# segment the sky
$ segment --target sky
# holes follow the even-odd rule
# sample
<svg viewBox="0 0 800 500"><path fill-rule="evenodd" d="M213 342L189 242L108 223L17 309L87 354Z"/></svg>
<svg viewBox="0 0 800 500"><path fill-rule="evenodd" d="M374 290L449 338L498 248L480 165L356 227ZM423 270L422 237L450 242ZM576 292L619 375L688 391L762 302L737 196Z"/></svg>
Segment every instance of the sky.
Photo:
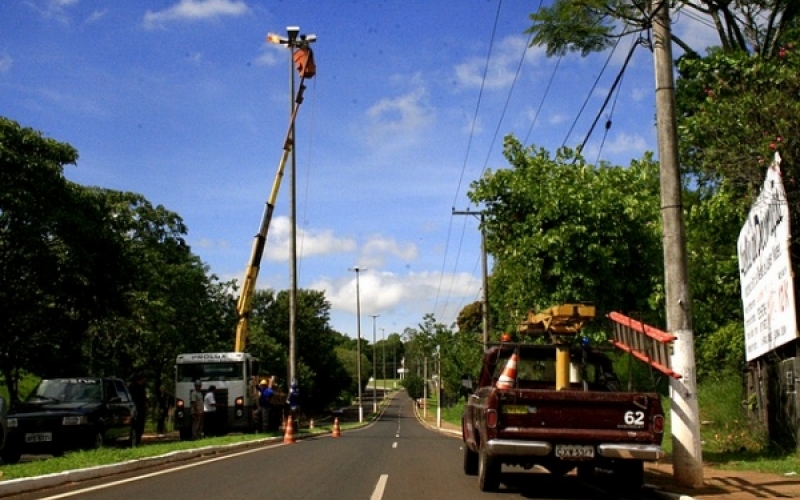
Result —
<svg viewBox="0 0 800 500"><path fill-rule="evenodd" d="M547 58L541 48L527 48L529 16L540 2L488 0L435 1L425 0L150 0L4 0L0 6L0 115L78 149L79 161L65 168L65 178L80 184L137 193L181 216L188 228L187 240L195 254L222 280L242 280L280 162L291 109L290 49L266 41L268 32L286 37L287 27L298 26L301 34L317 36L312 44L318 72L307 84L296 124L297 287L323 291L331 306L331 326L345 335L373 340L419 326L427 312L448 326L463 307L482 298L479 218L452 212L481 210L468 200L469 184L487 171L509 166L502 156L503 137L508 134L553 153L564 144L574 148L584 140L597 116L599 120L584 149L588 161L606 160L622 166L656 148L653 54L643 45L636 48L618 89L601 110L634 39L624 38L615 51L584 57ZM257 286L284 291L290 287L291 171L289 162L276 202ZM698 48L713 44L710 33L687 16L674 16L673 31Z"/></svg>

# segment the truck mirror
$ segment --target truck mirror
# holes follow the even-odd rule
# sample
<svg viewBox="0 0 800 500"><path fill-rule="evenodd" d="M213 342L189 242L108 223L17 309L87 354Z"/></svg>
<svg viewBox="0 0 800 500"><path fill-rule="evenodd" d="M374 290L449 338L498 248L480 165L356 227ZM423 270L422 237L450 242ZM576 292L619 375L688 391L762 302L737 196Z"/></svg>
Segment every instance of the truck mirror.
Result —
<svg viewBox="0 0 800 500"><path fill-rule="evenodd" d="M462 387L466 389L471 390L473 389L473 382L471 377L469 376L466 376L462 377L461 382Z"/></svg>

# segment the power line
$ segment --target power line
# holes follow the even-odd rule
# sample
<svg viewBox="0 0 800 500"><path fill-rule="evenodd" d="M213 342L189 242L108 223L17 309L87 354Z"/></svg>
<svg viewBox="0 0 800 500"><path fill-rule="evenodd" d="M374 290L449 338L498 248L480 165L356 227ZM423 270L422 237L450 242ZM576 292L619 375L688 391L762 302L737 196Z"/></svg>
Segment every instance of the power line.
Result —
<svg viewBox="0 0 800 500"><path fill-rule="evenodd" d="M578 149L579 152L582 152L592 133L601 115L615 91L624 74L636 48L640 44L640 39L637 38L632 45L621 68L616 77L601 107L592 123L588 132Z"/></svg>
<svg viewBox="0 0 800 500"><path fill-rule="evenodd" d="M453 201L453 208L455 206L462 183L473 138L479 110L487 77L489 64L493 50L500 12L502 5L502 0L499 0L490 38L489 48L484 69L477 101L462 167ZM440 294L442 290L442 281L444 277L449 250L452 232L453 218L449 218L448 229L444 255L440 274L440 278L434 302L433 311L437 309ZM458 253L460 254L460 245ZM456 260L458 263L458 254Z"/></svg>

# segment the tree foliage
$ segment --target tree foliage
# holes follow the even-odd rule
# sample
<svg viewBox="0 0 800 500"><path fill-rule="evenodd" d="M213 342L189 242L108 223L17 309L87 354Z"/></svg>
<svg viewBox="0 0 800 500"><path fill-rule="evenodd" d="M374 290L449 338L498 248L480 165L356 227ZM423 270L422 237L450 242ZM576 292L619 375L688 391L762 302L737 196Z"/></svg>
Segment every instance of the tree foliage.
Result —
<svg viewBox="0 0 800 500"><path fill-rule="evenodd" d="M580 52L583 56L610 48L624 34L649 30L651 26L651 14L659 5L657 0L556 0L551 5L541 8L530 16L533 23L528 32L532 34L531 46L546 46L547 56L560 55L570 51ZM676 13L673 17L685 16L700 20L716 30L720 47L727 52L745 52L767 57L775 56L786 39L793 37L793 31L797 29L800 7L795 0L743 0L734 2L715 0L678 0L669 4ZM688 42L673 34L673 41L689 54L701 53L706 47L692 47Z"/></svg>
<svg viewBox="0 0 800 500"><path fill-rule="evenodd" d="M504 152L511 168L497 170L472 183L469 195L473 202L485 206L485 231L487 235L487 248L495 261L490 286L492 307L498 311L500 327L512 332L530 309L539 310L564 302L591 301L604 313L613 310L648 311L648 299L653 289L654 277L660 276L661 260L657 167L649 157L631 163L627 169L603 164L595 168L568 149L561 150L553 160L545 150L524 147L514 137L507 137Z"/></svg>

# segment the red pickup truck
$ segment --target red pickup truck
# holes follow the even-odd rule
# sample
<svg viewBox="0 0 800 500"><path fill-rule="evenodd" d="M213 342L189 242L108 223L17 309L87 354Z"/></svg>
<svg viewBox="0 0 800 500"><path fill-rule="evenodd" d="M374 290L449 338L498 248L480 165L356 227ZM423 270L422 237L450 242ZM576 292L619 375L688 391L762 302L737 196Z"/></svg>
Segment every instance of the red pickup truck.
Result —
<svg viewBox="0 0 800 500"><path fill-rule="evenodd" d="M577 468L579 477L589 479L600 469L618 474L626 486L640 488L643 482L644 462L658 460L664 456L661 446L664 427L664 418L659 393L622 392L620 383L612 369L612 362L603 352L589 347L504 343L491 346L485 352L482 369L476 388L469 398L462 419L462 437L464 444L463 468L466 474L478 476L480 490L487 491L498 489L501 478L501 464L521 466L527 469L539 465L553 474L563 475ZM569 362L569 380L565 383L563 374L557 377L557 359L560 354L562 363Z"/></svg>

